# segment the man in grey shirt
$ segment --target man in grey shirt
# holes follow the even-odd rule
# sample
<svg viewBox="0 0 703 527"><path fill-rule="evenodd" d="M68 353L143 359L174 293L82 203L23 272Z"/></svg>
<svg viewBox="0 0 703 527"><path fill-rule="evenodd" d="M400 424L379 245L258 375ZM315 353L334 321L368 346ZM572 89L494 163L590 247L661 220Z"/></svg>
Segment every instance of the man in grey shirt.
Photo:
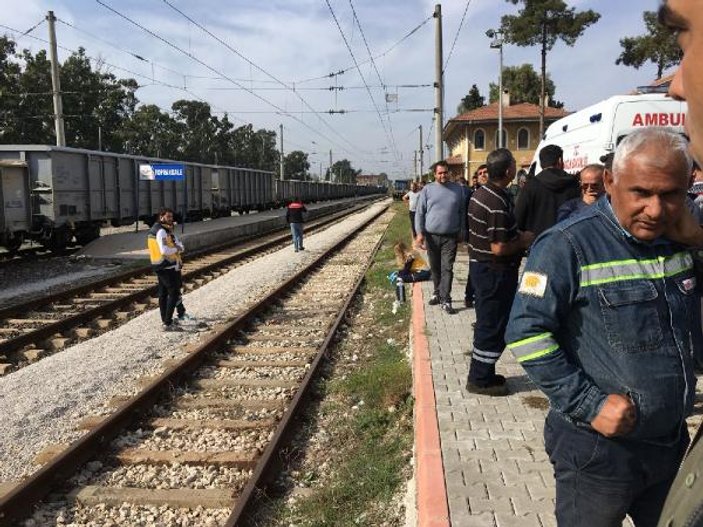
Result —
<svg viewBox="0 0 703 527"><path fill-rule="evenodd" d="M449 181L449 169L446 161L439 161L434 166L435 181L423 188L418 200L415 217L416 245L427 250L435 292L429 302L430 305L441 304L441 308L448 314L456 313L451 304L451 289L453 277L453 269L457 248L457 242L463 238L464 218L466 210L462 188L456 183Z"/></svg>

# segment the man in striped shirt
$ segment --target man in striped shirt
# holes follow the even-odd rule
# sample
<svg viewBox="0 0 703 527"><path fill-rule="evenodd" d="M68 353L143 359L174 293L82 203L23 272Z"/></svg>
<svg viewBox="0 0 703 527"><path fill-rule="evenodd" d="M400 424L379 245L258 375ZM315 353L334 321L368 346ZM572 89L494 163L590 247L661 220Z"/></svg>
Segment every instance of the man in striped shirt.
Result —
<svg viewBox="0 0 703 527"><path fill-rule="evenodd" d="M535 238L531 232L518 232L511 199L506 189L516 175L516 161L509 150L502 148L490 153L487 158L488 181L473 194L468 209L469 220L470 276L475 293L476 324L474 333L473 348L467 387L468 392L490 395L508 395L504 376L495 374L495 365L505 346L504 336L510 310L517 286L518 270L524 251Z"/></svg>

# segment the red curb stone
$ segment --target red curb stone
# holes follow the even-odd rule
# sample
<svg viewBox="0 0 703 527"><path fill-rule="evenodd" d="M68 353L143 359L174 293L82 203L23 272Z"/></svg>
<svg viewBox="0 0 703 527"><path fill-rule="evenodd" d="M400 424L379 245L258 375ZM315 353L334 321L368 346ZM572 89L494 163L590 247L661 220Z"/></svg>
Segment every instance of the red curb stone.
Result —
<svg viewBox="0 0 703 527"><path fill-rule="evenodd" d="M415 427L417 498L418 527L450 527L449 512L440 443L438 423L436 412L434 391L428 342L424 333L425 323L424 305L421 284L416 282L413 286L412 315L413 337L413 360L415 404Z"/></svg>

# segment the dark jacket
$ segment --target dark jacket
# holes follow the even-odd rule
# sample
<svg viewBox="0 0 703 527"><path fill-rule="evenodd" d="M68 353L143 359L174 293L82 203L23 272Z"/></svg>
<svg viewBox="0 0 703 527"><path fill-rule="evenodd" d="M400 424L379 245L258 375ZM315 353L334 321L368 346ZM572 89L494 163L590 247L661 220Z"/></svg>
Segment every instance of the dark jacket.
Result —
<svg viewBox="0 0 703 527"><path fill-rule="evenodd" d="M521 191L516 203L515 214L519 230L533 232L536 236L555 224L559 207L566 201L580 196L580 190L577 178L560 169L554 168L547 168L528 181Z"/></svg>
<svg viewBox="0 0 703 527"><path fill-rule="evenodd" d="M700 298L697 292L692 255L687 249L662 239L649 243L639 241L620 226L607 199L604 195L597 203L544 233L534 242L511 312L505 338L508 346L536 385L548 396L552 410L580 426L587 427L600 411L608 394L627 394L638 409L636 427L621 441L644 440L661 444L670 443L691 412L696 391L692 359L701 344L699 324Z"/></svg>
<svg viewBox="0 0 703 527"><path fill-rule="evenodd" d="M289 204L287 208L286 215L286 219L287 223L303 223L304 221L303 213L308 212L302 202L293 201Z"/></svg>

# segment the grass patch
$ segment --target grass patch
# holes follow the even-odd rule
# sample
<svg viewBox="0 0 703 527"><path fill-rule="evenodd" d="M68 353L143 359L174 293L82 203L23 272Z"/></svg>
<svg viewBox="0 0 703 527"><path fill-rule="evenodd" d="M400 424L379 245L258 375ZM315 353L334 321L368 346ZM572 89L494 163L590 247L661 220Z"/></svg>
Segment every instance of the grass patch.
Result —
<svg viewBox="0 0 703 527"><path fill-rule="evenodd" d="M299 475L295 482L298 492L294 499L290 495L267 507L270 513L259 525L332 526L361 525L404 525L404 513L400 496L404 495L405 483L413 473L410 464L413 443L412 412L412 373L406 354L410 313L408 302L393 314L394 288L385 277L396 268L393 245L401 240L409 244L411 236L407 209L403 204L395 203L396 212L374 263L367 273L364 289L351 318L347 336L334 352L333 365L317 390L322 400L314 416L307 418L308 443L312 443L303 454L305 458L289 469Z"/></svg>

